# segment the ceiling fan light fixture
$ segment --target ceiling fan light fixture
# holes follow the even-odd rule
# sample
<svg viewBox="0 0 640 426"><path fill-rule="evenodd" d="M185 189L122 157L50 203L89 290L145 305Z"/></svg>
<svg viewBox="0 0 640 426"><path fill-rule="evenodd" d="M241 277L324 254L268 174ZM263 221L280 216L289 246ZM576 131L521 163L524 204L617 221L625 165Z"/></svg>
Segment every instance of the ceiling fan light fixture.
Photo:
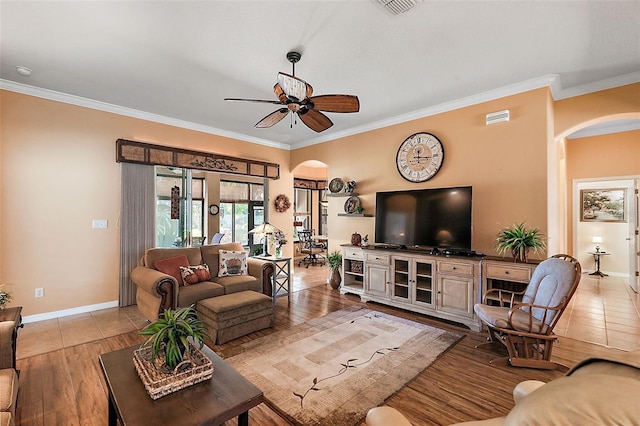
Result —
<svg viewBox="0 0 640 426"><path fill-rule="evenodd" d="M297 115L305 125L316 132L321 132L333 126L333 122L321 112L350 113L359 111L359 99L354 95L336 94L313 96L313 87L303 80L295 76L295 63L299 61L301 57L300 52L287 52L287 60L292 63L293 71L291 75L282 72L278 73L277 82L274 86L274 94L278 100L274 101L255 99L223 98L228 101L236 101L278 104L284 106L269 114L255 124L255 128L268 128L275 125L291 112L291 128L297 121Z"/></svg>

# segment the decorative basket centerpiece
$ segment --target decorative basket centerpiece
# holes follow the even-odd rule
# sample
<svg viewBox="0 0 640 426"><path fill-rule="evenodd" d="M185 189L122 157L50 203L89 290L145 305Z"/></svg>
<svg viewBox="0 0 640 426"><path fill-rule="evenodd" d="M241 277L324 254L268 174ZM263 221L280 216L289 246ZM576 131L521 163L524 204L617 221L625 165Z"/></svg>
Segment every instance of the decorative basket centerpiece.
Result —
<svg viewBox="0 0 640 426"><path fill-rule="evenodd" d="M152 357L152 348L148 346L144 346L134 351L133 361L137 371L145 387L151 398L155 400L173 392L212 378L213 370L212 361L197 348L191 345L190 349L186 351L183 357L183 361L176 366L173 371L168 369L164 360L164 356Z"/></svg>
<svg viewBox="0 0 640 426"><path fill-rule="evenodd" d="M211 360L199 350L203 347L203 339L208 337L204 329L204 325L198 318L194 308L191 306L177 310L165 310L161 317L141 331L140 335L151 336L134 353L133 361L139 376L152 399L157 399L168 394L211 378L213 371L213 366Z"/></svg>

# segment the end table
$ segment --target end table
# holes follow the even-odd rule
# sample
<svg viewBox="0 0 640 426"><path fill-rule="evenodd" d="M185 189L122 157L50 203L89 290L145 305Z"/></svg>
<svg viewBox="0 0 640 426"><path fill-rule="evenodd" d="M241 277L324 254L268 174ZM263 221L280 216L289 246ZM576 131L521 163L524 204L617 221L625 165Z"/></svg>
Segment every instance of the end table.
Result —
<svg viewBox="0 0 640 426"><path fill-rule="evenodd" d="M12 307L8 308L0 309L0 322L11 321L14 323L11 341L12 354L11 367L16 370L16 356L17 334L18 328L23 327L21 313L22 307Z"/></svg>
<svg viewBox="0 0 640 426"><path fill-rule="evenodd" d="M595 252L590 252L588 253L594 256L594 258L596 267L596 271L588 275L603 277L609 276L601 271L600 268L601 260L601 256L611 255L609 253L601 251L597 251Z"/></svg>
<svg viewBox="0 0 640 426"><path fill-rule="evenodd" d="M290 304L291 300L291 258L289 257L259 256L256 256L256 258L274 263L275 269L272 279L272 295L274 306L277 298L286 295Z"/></svg>

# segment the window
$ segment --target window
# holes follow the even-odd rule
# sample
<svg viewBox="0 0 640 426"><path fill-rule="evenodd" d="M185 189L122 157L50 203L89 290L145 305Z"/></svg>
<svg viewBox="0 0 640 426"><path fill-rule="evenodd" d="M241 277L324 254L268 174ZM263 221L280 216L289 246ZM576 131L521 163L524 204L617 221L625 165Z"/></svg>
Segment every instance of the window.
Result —
<svg viewBox="0 0 640 426"><path fill-rule="evenodd" d="M156 247L181 247L186 246L190 243L189 239L199 239L203 238L204 220L204 178L193 178L190 170L171 168L158 167L156 173ZM171 189L178 186L179 194L179 217L174 219L171 218ZM188 182L191 182L190 190L186 191ZM185 207L189 205L189 210Z"/></svg>
<svg viewBox="0 0 640 426"><path fill-rule="evenodd" d="M264 196L264 185L252 183L231 181L220 181L220 231L226 235L221 242L239 242L245 246L253 246L261 244L257 237L248 232L256 226L264 222L264 208L263 204Z"/></svg>

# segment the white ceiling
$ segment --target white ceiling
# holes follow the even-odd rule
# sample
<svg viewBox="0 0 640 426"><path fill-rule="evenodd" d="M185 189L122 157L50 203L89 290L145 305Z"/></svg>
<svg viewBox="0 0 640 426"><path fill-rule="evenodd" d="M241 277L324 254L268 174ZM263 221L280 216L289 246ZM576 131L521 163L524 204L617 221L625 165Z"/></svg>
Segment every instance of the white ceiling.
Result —
<svg viewBox="0 0 640 426"><path fill-rule="evenodd" d="M71 1L0 1L0 87L156 120L275 146L300 147L494 97L551 84L557 96L640 80L640 1L424 1L405 14L391 15L374 0L346 1ZM343 93L359 95L362 110L354 114L328 114L335 126L318 135L300 122L291 129L288 117L270 129L256 129L252 125L274 110L274 105L224 102L223 97L275 99L272 89L279 71L292 71L285 54L292 49L302 52L302 59L296 66L296 74L313 85L315 94ZM18 64L33 69L32 75L24 78L15 71Z"/></svg>

